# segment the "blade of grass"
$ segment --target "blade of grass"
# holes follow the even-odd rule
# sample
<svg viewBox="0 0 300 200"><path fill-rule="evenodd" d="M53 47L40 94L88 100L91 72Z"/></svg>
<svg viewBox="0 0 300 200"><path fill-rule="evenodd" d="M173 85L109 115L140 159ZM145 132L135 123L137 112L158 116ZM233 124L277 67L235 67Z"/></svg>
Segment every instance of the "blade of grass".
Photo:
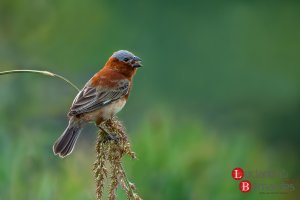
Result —
<svg viewBox="0 0 300 200"><path fill-rule="evenodd" d="M0 75L3 75L17 73L33 73L45 75L47 76L56 77L66 82L78 91L80 91L78 87L70 81L64 77L60 75L56 74L53 73L48 71L32 70L9 70L7 71L2 71L1 70Z"/></svg>

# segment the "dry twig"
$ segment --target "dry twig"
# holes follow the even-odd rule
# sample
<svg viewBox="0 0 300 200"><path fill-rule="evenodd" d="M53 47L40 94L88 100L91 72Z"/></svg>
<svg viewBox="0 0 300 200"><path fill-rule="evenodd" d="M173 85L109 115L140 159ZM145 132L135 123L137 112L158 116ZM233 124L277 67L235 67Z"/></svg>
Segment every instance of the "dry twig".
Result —
<svg viewBox="0 0 300 200"><path fill-rule="evenodd" d="M132 159L136 159L136 155L132 150L125 131L123 125L114 117L113 119L109 120L101 125L101 129L99 129L97 140L96 148L97 158L94 164L94 168L93 169L95 174L96 188L97 199L99 200L103 197L104 183L105 178L109 178L110 184L108 194L108 200L116 200L116 190L119 184L120 184L125 191L127 195L127 199L141 200L141 199L136 192L136 188L133 183L130 182L127 177L124 168L123 168L121 160L124 155L129 155ZM114 138L117 139L111 139L111 136ZM108 170L106 165L109 165ZM110 174L110 177L107 175ZM110 134L110 136L107 135Z"/></svg>

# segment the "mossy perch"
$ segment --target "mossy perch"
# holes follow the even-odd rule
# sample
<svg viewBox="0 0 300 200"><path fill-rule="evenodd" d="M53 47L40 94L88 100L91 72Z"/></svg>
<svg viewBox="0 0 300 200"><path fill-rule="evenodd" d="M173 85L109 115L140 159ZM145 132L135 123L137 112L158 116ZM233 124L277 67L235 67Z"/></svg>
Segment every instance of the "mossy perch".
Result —
<svg viewBox="0 0 300 200"><path fill-rule="evenodd" d="M95 161L93 170L95 175L97 200L100 200L103 196L104 182L105 178L110 178L110 184L108 194L108 199L112 200L116 199L116 190L119 184L124 189L127 195L127 199L141 200L136 191L135 185L128 180L123 167L121 160L124 155L129 155L132 159L136 159L136 155L132 150L126 133L124 127L121 122L114 117L101 125L101 129L99 129L96 146L97 159ZM118 139L114 140L110 139L105 131L107 131L109 134ZM107 169L106 165L110 166Z"/></svg>

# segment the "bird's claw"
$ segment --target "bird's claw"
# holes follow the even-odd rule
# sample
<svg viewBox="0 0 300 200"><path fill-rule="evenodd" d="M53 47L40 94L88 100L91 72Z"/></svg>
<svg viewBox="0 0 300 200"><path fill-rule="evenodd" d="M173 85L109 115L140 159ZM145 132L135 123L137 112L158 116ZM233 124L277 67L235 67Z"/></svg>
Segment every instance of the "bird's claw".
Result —
<svg viewBox="0 0 300 200"><path fill-rule="evenodd" d="M114 141L116 144L119 140L119 136L118 138L117 134L113 134L107 133L106 136L106 140L109 141Z"/></svg>
<svg viewBox="0 0 300 200"><path fill-rule="evenodd" d="M97 127L103 131L105 135L104 138L104 142L111 141L115 141L113 142L118 143L119 139L118 135L115 133L112 134L110 133L100 126Z"/></svg>

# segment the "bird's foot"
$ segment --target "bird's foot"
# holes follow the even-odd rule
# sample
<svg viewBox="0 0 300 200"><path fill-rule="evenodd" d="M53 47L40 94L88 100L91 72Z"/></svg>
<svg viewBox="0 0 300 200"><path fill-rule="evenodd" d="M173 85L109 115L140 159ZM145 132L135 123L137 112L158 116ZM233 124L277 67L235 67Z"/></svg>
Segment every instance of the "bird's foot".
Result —
<svg viewBox="0 0 300 200"><path fill-rule="evenodd" d="M118 143L119 139L120 138L116 135L118 134L111 134L107 132L106 131L106 136L105 140L108 141L115 141L113 142Z"/></svg>
<svg viewBox="0 0 300 200"><path fill-rule="evenodd" d="M118 143L119 139L119 138L116 133L112 134L110 133L100 126L98 126L99 129L103 131L105 135L104 136L104 142L111 141L115 141L113 142Z"/></svg>

